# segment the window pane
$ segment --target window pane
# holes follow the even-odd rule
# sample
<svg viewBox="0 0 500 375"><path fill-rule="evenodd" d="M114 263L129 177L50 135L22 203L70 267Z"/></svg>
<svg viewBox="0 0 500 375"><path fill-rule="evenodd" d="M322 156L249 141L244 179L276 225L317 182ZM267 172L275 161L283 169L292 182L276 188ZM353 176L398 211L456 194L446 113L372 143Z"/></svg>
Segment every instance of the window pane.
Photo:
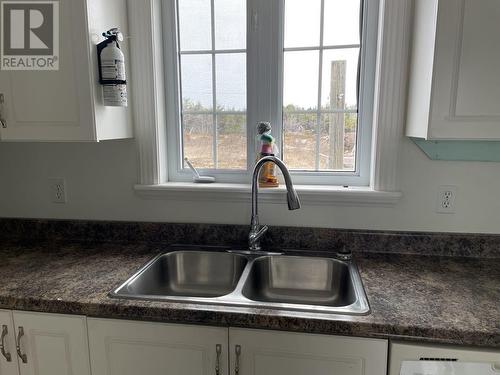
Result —
<svg viewBox="0 0 500 375"><path fill-rule="evenodd" d="M284 113L284 161L290 169L312 170L316 169L316 150L317 138L316 140L317 116L315 112L307 114L300 114Z"/></svg>
<svg viewBox="0 0 500 375"><path fill-rule="evenodd" d="M192 50L207 50L211 49L211 4L210 0L178 0L179 10L180 47L181 51Z"/></svg>
<svg viewBox="0 0 500 375"><path fill-rule="evenodd" d="M215 47L217 50L226 49L246 49L246 0L214 0L215 10Z"/></svg>
<svg viewBox="0 0 500 375"><path fill-rule="evenodd" d="M299 52L285 52L284 63L284 102L285 110L296 110L313 109L317 108L318 97L319 51L301 51Z"/></svg>
<svg viewBox="0 0 500 375"><path fill-rule="evenodd" d="M246 116L245 114L237 115L221 115L219 114L217 118L217 127L218 133L217 137L218 167L220 169L246 169L247 163L247 155Z"/></svg>
<svg viewBox="0 0 500 375"><path fill-rule="evenodd" d="M220 54L216 55L216 87L217 109L219 111L223 110L232 111L246 111L246 53L232 54Z"/></svg>
<svg viewBox="0 0 500 375"><path fill-rule="evenodd" d="M319 46L320 40L320 29L321 1L319 0L310 0L306 1L302 0L285 0L285 48L298 47Z"/></svg>
<svg viewBox="0 0 500 375"><path fill-rule="evenodd" d="M183 114L183 137L184 157L188 157L192 164L197 168L214 168L213 151L213 114L201 115Z"/></svg>
<svg viewBox="0 0 500 375"><path fill-rule="evenodd" d="M196 111L207 110L211 110L213 106L212 91L212 56L208 55L181 55L181 79L182 93L183 111L196 110Z"/></svg>
<svg viewBox="0 0 500 375"><path fill-rule="evenodd" d="M324 50L323 55L322 94L322 109L356 109L357 105L357 78L358 64L359 48L350 48L352 49Z"/></svg>
<svg viewBox="0 0 500 375"><path fill-rule="evenodd" d="M355 44L359 44L359 30L360 8L360 0L324 0L324 28L323 45L328 46Z"/></svg>
<svg viewBox="0 0 500 375"><path fill-rule="evenodd" d="M357 114L353 113L336 113L332 114L324 114L321 116L320 149L320 170L336 170L355 171L355 161L357 126Z"/></svg>

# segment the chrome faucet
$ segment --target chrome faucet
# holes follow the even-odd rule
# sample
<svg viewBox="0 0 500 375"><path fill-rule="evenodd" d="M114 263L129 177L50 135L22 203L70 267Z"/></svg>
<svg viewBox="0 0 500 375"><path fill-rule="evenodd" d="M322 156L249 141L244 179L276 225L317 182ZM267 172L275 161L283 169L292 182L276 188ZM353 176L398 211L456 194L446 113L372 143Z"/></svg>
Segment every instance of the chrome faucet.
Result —
<svg viewBox="0 0 500 375"><path fill-rule="evenodd" d="M296 191L294 189L290 174L285 164L278 158L274 156L265 156L257 162L254 168L252 180L252 206L251 227L248 240L249 242L249 251L261 251L260 242L261 237L267 232L268 228L267 226L260 227L258 215L258 180L260 171L264 164L268 162L272 162L278 166L282 172L284 177L287 191L287 201L289 210L295 210L300 208L300 201Z"/></svg>

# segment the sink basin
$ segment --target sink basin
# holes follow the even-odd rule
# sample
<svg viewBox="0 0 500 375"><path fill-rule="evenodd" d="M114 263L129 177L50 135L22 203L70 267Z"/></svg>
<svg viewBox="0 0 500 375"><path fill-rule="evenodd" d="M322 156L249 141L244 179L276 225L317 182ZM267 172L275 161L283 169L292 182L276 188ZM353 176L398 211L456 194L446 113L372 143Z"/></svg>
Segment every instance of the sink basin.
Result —
<svg viewBox="0 0 500 375"><path fill-rule="evenodd" d="M216 250L176 250L156 256L118 288L109 293L110 297L119 298L208 304L303 311L309 312L360 315L369 313L369 306L357 268L353 261L322 257L278 255L267 253L250 253L246 251Z"/></svg>
<svg viewBox="0 0 500 375"><path fill-rule="evenodd" d="M353 304L356 299L355 289L346 263L330 258L301 257L293 256L265 256L255 260L249 274L242 291L243 295L251 300L264 302L326 306L347 306Z"/></svg>
<svg viewBox="0 0 500 375"><path fill-rule="evenodd" d="M175 296L198 297L218 297L231 293L235 288L247 263L247 259L241 255L223 252L195 251L176 251L161 255L155 258L130 280L116 291L117 294L123 294L135 296Z"/></svg>

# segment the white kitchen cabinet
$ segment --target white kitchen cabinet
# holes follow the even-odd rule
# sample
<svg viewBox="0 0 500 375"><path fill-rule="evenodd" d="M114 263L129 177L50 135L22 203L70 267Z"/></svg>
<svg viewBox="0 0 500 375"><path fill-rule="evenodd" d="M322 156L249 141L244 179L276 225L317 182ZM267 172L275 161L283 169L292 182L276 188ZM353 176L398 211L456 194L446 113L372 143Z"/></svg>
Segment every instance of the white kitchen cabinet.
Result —
<svg viewBox="0 0 500 375"><path fill-rule="evenodd" d="M229 351L228 347L228 329L224 328L155 323L150 323L88 318L92 371L93 375L134 375L143 373L150 375L187 375L218 374L215 370L218 364L220 374L259 375L336 375L385 375L387 367L387 340L381 340L256 330L238 329L229 328ZM227 371L229 361L231 370ZM218 355L217 346L221 349Z"/></svg>
<svg viewBox="0 0 500 375"><path fill-rule="evenodd" d="M500 369L500 350L482 349L453 346L418 344L402 342L391 342L390 351L390 358L389 375L400 375L401 365L403 361L434 360L472 362L485 362L490 363Z"/></svg>
<svg viewBox="0 0 500 375"><path fill-rule="evenodd" d="M13 353L14 358L19 364L20 375L90 375L90 368L86 318L81 316L72 316L56 314L48 314L13 311L14 326L16 341L19 346L19 354ZM20 357L25 355L24 360Z"/></svg>
<svg viewBox="0 0 500 375"><path fill-rule="evenodd" d="M387 367L388 344L386 340L295 333L285 332L239 329L230 328L229 333L231 374L248 375L313 375L386 375Z"/></svg>
<svg viewBox="0 0 500 375"><path fill-rule="evenodd" d="M88 323L92 371L93 375L135 375L139 374L156 375L183 375L228 374L228 328L172 324L138 322L88 318Z"/></svg>
<svg viewBox="0 0 500 375"><path fill-rule="evenodd" d="M0 310L0 331L6 355L0 354L0 375L90 375L89 357L86 322L86 317L36 313Z"/></svg>
<svg viewBox="0 0 500 375"><path fill-rule="evenodd" d="M124 34L128 35L126 0L60 0L59 5L59 42L59 71L27 71L0 70L0 93L3 97L3 104L0 104L1 116L5 126L0 126L0 140L5 141L95 141L128 138L132 137L132 120L130 107L105 107L102 103L102 89L98 82L98 74L96 44L103 40L101 33L112 27L120 27ZM121 45L128 65L128 38Z"/></svg>
<svg viewBox="0 0 500 375"><path fill-rule="evenodd" d="M18 375L19 371L16 352L16 347L14 335L14 327L12 313L11 311L4 310L0 310L0 349L3 345L3 351L0 355L0 375Z"/></svg>
<svg viewBox="0 0 500 375"><path fill-rule="evenodd" d="M414 22L412 36L412 50L406 132L408 136L434 140L448 139L453 140L500 140L500 45L500 2L496 0L415 0L414 5Z"/></svg>

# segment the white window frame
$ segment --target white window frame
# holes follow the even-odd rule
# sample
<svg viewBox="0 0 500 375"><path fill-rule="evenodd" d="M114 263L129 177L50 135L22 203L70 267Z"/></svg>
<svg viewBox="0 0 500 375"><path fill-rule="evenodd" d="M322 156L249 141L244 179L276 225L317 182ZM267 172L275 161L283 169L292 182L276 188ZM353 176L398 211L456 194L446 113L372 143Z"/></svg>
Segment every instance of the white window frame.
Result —
<svg viewBox="0 0 500 375"><path fill-rule="evenodd" d="M284 0L247 0L247 134L247 163L246 170L200 169L202 173L217 177L217 181L225 183L242 183L250 181L255 157L255 124L261 121L269 121L280 129L273 132L278 145L283 146L283 133L280 128L283 121L282 89L283 85L284 48L283 44ZM307 171L295 170L291 171L295 184L368 186L370 182L371 143L376 54L378 10L378 0L363 1L363 24L360 45L360 91L356 148L356 171ZM192 180L192 174L188 168L183 168L182 149L181 109L178 35L177 0L162 0L163 26L167 98L167 112L172 116L167 124L168 144L168 162L169 180L188 182ZM321 92L321 76L322 70L320 66L318 91ZM320 65L323 48L320 46ZM214 50L206 51L214 56ZM277 38L268 38L275 34ZM323 11L320 18L323 22ZM214 28L212 19L212 34Z"/></svg>
<svg viewBox="0 0 500 375"><path fill-rule="evenodd" d="M175 182L169 181L167 164L167 138L164 123L173 121L174 112L165 107L163 74L168 85L173 76L163 68L170 65L168 61L164 61L162 31L162 0L128 0L131 35L132 95L139 153L139 184L135 186L138 194L147 197L194 199L248 200L250 192L248 184L224 183L202 186L187 182ZM371 144L371 165L369 185L365 187L342 188L338 186L297 185L303 203L319 204L331 203L388 205L397 202L402 194L398 191L397 174L398 150L401 143L406 95L406 85L411 7L411 0L380 0L377 41L377 58L375 66L375 81L373 107L373 132ZM266 118L264 101L280 97L269 87L256 99L249 99L248 113L252 114L250 108L254 104L258 110L254 112L260 118L248 118L249 124ZM266 190L268 201L281 201L283 192L281 188ZM265 51L268 39L255 42ZM255 0L261 4L269 0ZM267 118L273 118L268 109ZM275 71L267 74L277 74L278 64ZM274 114L274 118L279 118L282 114ZM248 149L249 154L253 154L253 150Z"/></svg>

